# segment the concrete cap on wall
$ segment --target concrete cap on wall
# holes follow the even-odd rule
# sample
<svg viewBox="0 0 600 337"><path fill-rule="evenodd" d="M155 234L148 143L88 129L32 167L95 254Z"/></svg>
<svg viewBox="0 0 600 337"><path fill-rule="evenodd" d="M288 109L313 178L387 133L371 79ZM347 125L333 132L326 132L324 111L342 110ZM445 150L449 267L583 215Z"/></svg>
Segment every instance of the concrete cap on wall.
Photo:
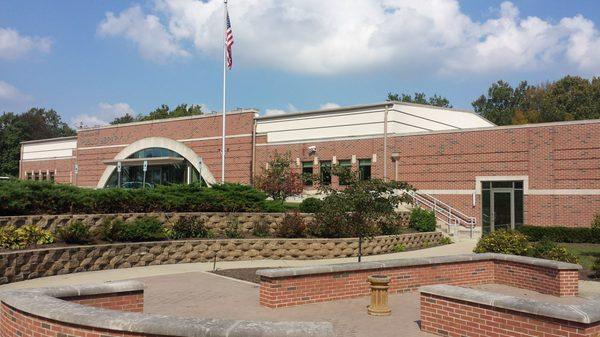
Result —
<svg viewBox="0 0 600 337"><path fill-rule="evenodd" d="M97 295L105 293L117 293L143 290L143 284L135 281L124 281L92 285L88 285L0 292L0 301L13 308L32 315L60 322L86 327L152 335L195 337L274 337L285 336L292 337L333 336L333 328L330 322L271 322L201 318L189 318L150 314L117 311L88 306L62 300L56 297L69 297L74 296Z"/></svg>

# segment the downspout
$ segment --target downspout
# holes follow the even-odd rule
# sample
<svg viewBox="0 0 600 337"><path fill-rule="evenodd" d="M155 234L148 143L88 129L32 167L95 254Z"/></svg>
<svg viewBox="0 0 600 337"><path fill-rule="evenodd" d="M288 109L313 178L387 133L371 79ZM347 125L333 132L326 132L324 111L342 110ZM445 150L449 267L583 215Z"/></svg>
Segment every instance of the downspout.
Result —
<svg viewBox="0 0 600 337"><path fill-rule="evenodd" d="M251 173L250 182L251 186L254 186L255 167L256 151L256 131L257 127L256 114L253 119L252 143L252 150L251 169Z"/></svg>
<svg viewBox="0 0 600 337"><path fill-rule="evenodd" d="M25 179L26 175L24 175L22 170L23 152L23 144L20 144L20 152L19 169L19 179Z"/></svg>
<svg viewBox="0 0 600 337"><path fill-rule="evenodd" d="M383 145L384 149L383 154L384 159L383 160L383 167L384 165L383 175L384 181L388 182L387 165L388 161L387 148L387 143L388 125L388 121L389 105L386 105L385 109L384 118L384 136Z"/></svg>

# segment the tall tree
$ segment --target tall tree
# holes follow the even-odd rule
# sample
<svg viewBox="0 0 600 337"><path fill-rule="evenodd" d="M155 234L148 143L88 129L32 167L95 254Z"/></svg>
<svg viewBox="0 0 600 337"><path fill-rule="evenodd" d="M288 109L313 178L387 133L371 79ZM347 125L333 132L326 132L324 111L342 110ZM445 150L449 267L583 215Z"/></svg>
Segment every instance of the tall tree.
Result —
<svg viewBox="0 0 600 337"><path fill-rule="evenodd" d="M475 111L496 124L503 125L562 121L600 118L600 78L594 78L590 80L575 76L567 76L557 81L550 83L545 83L535 86L530 85L525 81L520 82L518 86L514 88L508 83L501 80L491 85L486 95L482 95L472 103Z"/></svg>
<svg viewBox="0 0 600 337"><path fill-rule="evenodd" d="M75 131L62 121L57 112L51 109L47 110L40 108L33 108L24 113L18 114L7 112L3 113L0 117L0 175L18 176L20 153L20 143L24 141L67 136L75 135Z"/></svg>
<svg viewBox="0 0 600 337"><path fill-rule="evenodd" d="M395 101L420 104L437 106L447 108L452 108L452 106L447 98L440 96L436 94L433 96L428 98L425 93L415 93L414 96L409 94L404 94L392 93L388 93L387 101Z"/></svg>
<svg viewBox="0 0 600 337"><path fill-rule="evenodd" d="M202 107L199 105L193 105L181 104L175 107L172 111L168 105L162 104L162 105L146 115L141 114L135 117L128 114L124 116L120 117L114 119L110 124L121 124L133 122L138 121L143 121L163 119L170 118L190 116L203 114Z"/></svg>

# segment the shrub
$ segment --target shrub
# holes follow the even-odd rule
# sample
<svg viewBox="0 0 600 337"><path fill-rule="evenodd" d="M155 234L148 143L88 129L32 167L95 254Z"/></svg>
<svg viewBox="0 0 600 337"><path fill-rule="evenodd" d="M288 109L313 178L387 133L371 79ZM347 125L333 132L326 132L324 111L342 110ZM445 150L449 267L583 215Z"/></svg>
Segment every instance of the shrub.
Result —
<svg viewBox="0 0 600 337"><path fill-rule="evenodd" d="M514 231L501 230L497 230L487 235L482 237L478 242L474 250L475 253L496 253L518 255L526 255L529 248L529 243L527 237L522 233Z"/></svg>
<svg viewBox="0 0 600 337"><path fill-rule="evenodd" d="M19 249L23 248L24 244L18 232L16 227L11 225L5 226L0 228L0 247L8 249Z"/></svg>
<svg viewBox="0 0 600 337"><path fill-rule="evenodd" d="M176 221L171 229L170 237L174 239L195 238L206 238L208 235L208 231L205 227L205 223L200 219L196 217L181 217Z"/></svg>
<svg viewBox="0 0 600 337"><path fill-rule="evenodd" d="M68 224L57 229L56 233L59 239L63 242L70 244L83 244L88 243L92 241L92 239L90 231L90 227L79 220L75 220L68 223Z"/></svg>
<svg viewBox="0 0 600 337"><path fill-rule="evenodd" d="M600 213L597 213L594 217L592 221L591 228L596 229L600 229Z"/></svg>
<svg viewBox="0 0 600 337"><path fill-rule="evenodd" d="M17 232L23 242L27 245L39 245L50 244L55 241L53 234L51 232L34 225L26 225L17 229Z"/></svg>
<svg viewBox="0 0 600 337"><path fill-rule="evenodd" d="M299 206L299 210L304 213L317 213L320 209L322 205L322 201L319 199L312 197L310 197L305 199L301 202Z"/></svg>
<svg viewBox="0 0 600 337"><path fill-rule="evenodd" d="M253 227L252 234L257 237L266 237L270 234L270 230L269 225L267 221L263 219L260 219L253 224Z"/></svg>
<svg viewBox="0 0 600 337"><path fill-rule="evenodd" d="M286 213L278 229L278 236L285 238L300 238L305 236L306 226L304 219L297 211L290 213Z"/></svg>
<svg viewBox="0 0 600 337"><path fill-rule="evenodd" d="M600 243L600 227L593 228L587 227L551 227L529 226L519 226L517 229L528 237L532 241L540 241L547 239L554 242L573 243Z"/></svg>
<svg viewBox="0 0 600 337"><path fill-rule="evenodd" d="M431 232L436 230L436 221L435 212L426 210L419 207L415 207L411 212L410 217L410 227L420 232Z"/></svg>
<svg viewBox="0 0 600 337"><path fill-rule="evenodd" d="M238 239L243 237L242 233L240 231L240 224L238 219L234 217L232 217L228 220L227 227L225 230L225 236L228 238L234 239Z"/></svg>
<svg viewBox="0 0 600 337"><path fill-rule="evenodd" d="M441 244L439 245L443 245L452 244L453 242L451 238L446 236L443 236L439 243Z"/></svg>
<svg viewBox="0 0 600 337"><path fill-rule="evenodd" d="M207 187L200 184L182 185L158 186L152 189L90 189L41 181L30 181L10 180L0 182L0 216L32 214L123 213L178 212L283 212L285 208L280 202L266 201L267 195L249 186L238 184L224 184Z"/></svg>
<svg viewBox="0 0 600 337"><path fill-rule="evenodd" d="M131 222L127 223L121 219L117 218L113 220L107 220L101 224L98 235L102 240L112 242L131 242L154 241L159 241L165 239L167 236L168 232L161 222L156 217L140 217Z"/></svg>
<svg viewBox="0 0 600 337"><path fill-rule="evenodd" d="M382 217L378 224L380 234L385 235L395 235L400 234L403 230L403 219L400 213L395 213L385 217Z"/></svg>
<svg viewBox="0 0 600 337"><path fill-rule="evenodd" d="M11 249L22 249L30 245L40 245L49 244L54 242L54 237L51 232L48 231L34 225L28 225L18 228L11 225L0 228L0 247Z"/></svg>
<svg viewBox="0 0 600 337"><path fill-rule="evenodd" d="M560 247L555 243L546 239L546 240L541 241L534 244L528 249L527 254L528 256L571 263L579 263L578 258L564 247Z"/></svg>
<svg viewBox="0 0 600 337"><path fill-rule="evenodd" d="M392 251L396 253L400 252L404 252L406 248L405 247L404 245L400 243L401 244L397 244L393 247Z"/></svg>
<svg viewBox="0 0 600 337"><path fill-rule="evenodd" d="M166 238L166 233L165 228L160 220L154 217L140 217L125 226L125 234L124 241L138 242L145 241L158 241L162 240Z"/></svg>
<svg viewBox="0 0 600 337"><path fill-rule="evenodd" d="M592 267L593 274L591 276L595 278L600 278L600 256L596 256L595 261Z"/></svg>

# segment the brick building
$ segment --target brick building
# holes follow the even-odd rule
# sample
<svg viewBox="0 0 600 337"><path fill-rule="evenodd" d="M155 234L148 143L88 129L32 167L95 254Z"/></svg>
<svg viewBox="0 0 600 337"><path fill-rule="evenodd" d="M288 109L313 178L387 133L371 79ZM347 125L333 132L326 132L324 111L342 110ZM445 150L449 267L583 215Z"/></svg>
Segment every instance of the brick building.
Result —
<svg viewBox="0 0 600 337"><path fill-rule="evenodd" d="M565 122L499 127L471 112L396 102L259 117L257 110L237 110L227 114L225 181L251 184L253 176L265 167L271 154L290 152L294 168L303 173L320 173L322 181L305 186L309 194L318 183L330 184L334 187L341 185L339 179L329 173L332 165L346 166L358 172L363 179L374 177L407 181L417 188L423 202L435 202L462 219L472 217L477 226L485 231L522 224L580 226L589 226L594 214L600 211L600 120ZM168 183L189 183L202 179L210 184L221 180L221 114L205 115L81 129L72 137L22 143L20 179L49 180L92 188L115 187L137 187Z"/></svg>

